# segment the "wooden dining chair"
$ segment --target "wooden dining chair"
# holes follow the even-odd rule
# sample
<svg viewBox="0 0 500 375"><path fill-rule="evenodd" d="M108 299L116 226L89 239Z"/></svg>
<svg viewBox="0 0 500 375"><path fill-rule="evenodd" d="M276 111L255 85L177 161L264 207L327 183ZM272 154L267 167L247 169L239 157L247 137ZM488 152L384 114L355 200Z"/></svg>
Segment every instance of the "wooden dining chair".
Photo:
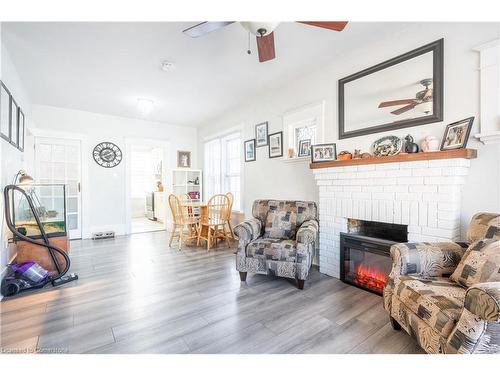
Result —
<svg viewBox="0 0 500 375"><path fill-rule="evenodd" d="M211 197L207 205L207 212L206 216L202 217L200 221L200 225L198 228L198 237L197 246L202 238L207 242L207 252L212 247L212 243L218 238L225 239L229 248L230 244L228 240L229 237L226 232L225 227L226 226L229 209L229 198L225 195L219 194Z"/></svg>
<svg viewBox="0 0 500 375"><path fill-rule="evenodd" d="M173 224L169 242L170 247L174 238L178 238L179 245L179 249L181 251L183 240L197 239L198 235L199 218L194 216L192 208L183 204L183 202L175 195L171 194L169 197L169 203L172 214L172 220Z"/></svg>

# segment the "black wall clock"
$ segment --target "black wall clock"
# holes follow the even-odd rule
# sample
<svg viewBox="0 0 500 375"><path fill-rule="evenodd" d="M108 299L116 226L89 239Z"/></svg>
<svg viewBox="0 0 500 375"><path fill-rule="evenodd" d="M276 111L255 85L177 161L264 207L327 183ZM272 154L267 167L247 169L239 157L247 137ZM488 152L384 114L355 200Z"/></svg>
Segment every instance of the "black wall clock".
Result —
<svg viewBox="0 0 500 375"><path fill-rule="evenodd" d="M103 167L108 168L112 168L116 166L121 162L122 158L122 153L119 147L113 143L109 142L102 142L95 146L93 152L93 156L96 163Z"/></svg>

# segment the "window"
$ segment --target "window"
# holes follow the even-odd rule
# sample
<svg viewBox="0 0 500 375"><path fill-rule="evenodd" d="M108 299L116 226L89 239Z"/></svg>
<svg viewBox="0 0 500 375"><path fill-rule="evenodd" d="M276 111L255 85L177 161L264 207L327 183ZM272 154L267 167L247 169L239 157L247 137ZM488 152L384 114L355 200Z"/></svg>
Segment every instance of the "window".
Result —
<svg viewBox="0 0 500 375"><path fill-rule="evenodd" d="M299 144L301 140L310 140L312 145L316 144L316 133L317 129L316 122L316 117L311 119L302 121L296 124L291 125L293 129L294 137L293 143L295 152L297 156L299 148Z"/></svg>
<svg viewBox="0 0 500 375"><path fill-rule="evenodd" d="M240 133L234 133L229 135L211 140L205 143L205 172L205 185L206 199L216 194L231 192L234 196L233 210L237 211L241 210L241 142Z"/></svg>
<svg viewBox="0 0 500 375"><path fill-rule="evenodd" d="M287 113L283 116L284 130L287 134L288 148L288 159L296 159L298 154L300 140L310 140L311 145L318 144L322 142L324 112L324 101L316 104L291 111Z"/></svg>

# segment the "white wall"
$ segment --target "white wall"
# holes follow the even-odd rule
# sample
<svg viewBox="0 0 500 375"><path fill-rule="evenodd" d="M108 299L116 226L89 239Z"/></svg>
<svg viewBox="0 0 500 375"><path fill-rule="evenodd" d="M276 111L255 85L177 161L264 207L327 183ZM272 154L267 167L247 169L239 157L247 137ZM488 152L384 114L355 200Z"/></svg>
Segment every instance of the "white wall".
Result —
<svg viewBox="0 0 500 375"><path fill-rule="evenodd" d="M8 246L8 239L11 235L5 224L4 214L3 193L3 189L6 185L11 184L16 173L23 167L25 156L31 149L30 141L26 138L25 146L28 150L24 154L1 138L0 140L0 276L5 269L6 264L11 260L14 254L12 245ZM17 71L13 64L9 54L2 43L0 42L0 78L11 92L14 97L25 114L27 128L33 128L34 124L31 117L31 102ZM1 23L0 25L0 40L1 42Z"/></svg>
<svg viewBox="0 0 500 375"><path fill-rule="evenodd" d="M126 164L127 156L117 167L109 169L101 167L93 161L92 150L99 142L109 141L118 145L125 154L126 144L130 139L149 139L168 142L168 156L165 164L167 185L171 175L170 170L176 166L176 150L191 150L195 162L197 157L197 129L135 119L125 118L69 109L59 108L41 105L33 105L33 116L37 125L37 130L40 134L65 135L74 135L82 138L82 152L83 178L82 183L83 237L88 239L94 231L114 230L118 236L127 232L127 214Z"/></svg>
<svg viewBox="0 0 500 375"><path fill-rule="evenodd" d="M342 55L320 70L308 72L280 86L252 96L248 101L212 120L199 125L199 156L203 155L203 139L241 122L245 124L243 135L244 140L254 138L254 124L269 120L269 133L283 130L282 115L295 108L325 100L325 142L337 142L337 152L359 148L368 152L372 141L388 133L381 133L338 141L337 87L339 79L356 72L441 38L444 38L444 122L393 131L392 135L403 136L409 133L418 141L427 135L434 135L441 139L446 124L471 116L479 116L479 99L478 54L471 49L482 43L499 37L499 24L475 23L423 23L408 28L398 34L381 40L376 44L355 46L349 54ZM278 159L268 159L267 147L257 148L257 162L243 163L244 173L244 212L249 216L253 200L260 198L280 198L318 200L318 191L307 163L287 163ZM463 232L473 213L482 210L500 212L500 173L499 169L500 151L497 145L483 145L471 137L468 147L478 149L478 159L474 160L464 189L461 221ZM478 133L478 121L476 121L471 134Z"/></svg>

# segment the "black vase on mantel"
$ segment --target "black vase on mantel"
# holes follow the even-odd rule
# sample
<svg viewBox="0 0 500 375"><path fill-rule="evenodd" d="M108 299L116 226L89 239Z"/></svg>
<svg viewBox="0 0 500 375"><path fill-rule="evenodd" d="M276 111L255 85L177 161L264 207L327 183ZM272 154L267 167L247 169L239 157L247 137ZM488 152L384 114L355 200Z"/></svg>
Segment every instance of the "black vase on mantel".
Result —
<svg viewBox="0 0 500 375"><path fill-rule="evenodd" d="M404 148L406 153L418 153L419 151L419 147L415 142L414 144L414 140L412 136L408 134L404 139L405 141L405 146Z"/></svg>

